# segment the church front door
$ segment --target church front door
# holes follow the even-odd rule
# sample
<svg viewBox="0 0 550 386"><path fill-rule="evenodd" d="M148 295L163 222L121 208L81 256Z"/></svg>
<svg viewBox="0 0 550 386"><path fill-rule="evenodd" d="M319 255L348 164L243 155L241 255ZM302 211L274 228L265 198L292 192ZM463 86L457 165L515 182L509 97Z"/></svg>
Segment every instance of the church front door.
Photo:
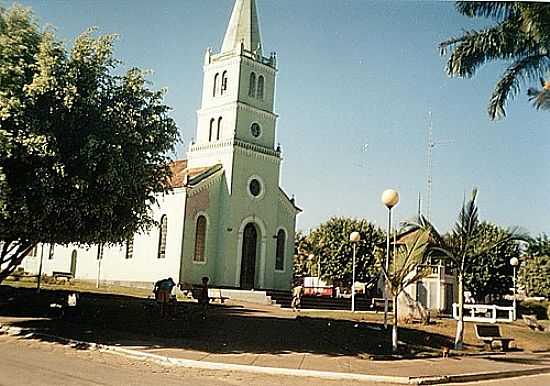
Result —
<svg viewBox="0 0 550 386"><path fill-rule="evenodd" d="M243 239L242 252L241 267L240 284L242 289L253 289L255 282L255 269L256 263L257 241L258 237L256 228L253 223L246 224L243 234Z"/></svg>

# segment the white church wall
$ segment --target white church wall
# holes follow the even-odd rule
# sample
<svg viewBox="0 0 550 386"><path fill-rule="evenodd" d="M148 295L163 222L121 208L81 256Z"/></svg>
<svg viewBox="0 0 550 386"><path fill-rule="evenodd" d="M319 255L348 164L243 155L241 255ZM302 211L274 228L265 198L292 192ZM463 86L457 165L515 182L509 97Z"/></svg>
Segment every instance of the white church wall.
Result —
<svg viewBox="0 0 550 386"><path fill-rule="evenodd" d="M227 60L220 61L221 55L213 55L211 58L212 60L210 64L206 63L203 68L204 74L203 86L202 105L205 106L217 106L237 100L239 75L240 56L235 56ZM222 87L221 81L224 71L226 71L227 81L227 88L222 92L221 85ZM218 81L215 96L214 93L214 80L217 73L218 75Z"/></svg>
<svg viewBox="0 0 550 386"><path fill-rule="evenodd" d="M133 254L132 258L126 259L126 244L110 246L104 246L101 264L101 280L123 282L151 282L170 276L176 280L179 275L183 221L183 215L185 211L185 190L180 190L158 197L159 205L152 206L153 218L159 222L163 214L167 214L167 234L165 258L158 258L159 228L154 226L149 232L134 235ZM75 249L77 253L76 278L86 280L96 280L99 268L98 259L98 245L93 245L89 247L80 247L76 245L61 246L55 244L53 258L49 258L49 251L50 247L47 243L44 248L43 273L50 275L55 271L70 272L71 264L71 255ZM38 273L38 264L35 258L27 264L34 266L34 272Z"/></svg>
<svg viewBox="0 0 550 386"><path fill-rule="evenodd" d="M215 144L222 140L233 139L236 125L236 112L235 103L230 103L221 107L202 109L197 112L197 130L195 143L204 145L207 144ZM217 130L219 118L222 118L220 125L220 141L217 140ZM212 137L210 137L210 125L212 119L213 128Z"/></svg>
<svg viewBox="0 0 550 386"><path fill-rule="evenodd" d="M238 107L239 114L237 128L237 138L244 141L266 147L270 149L274 149L275 137L275 133L276 115L266 112L262 112L249 106L243 104ZM259 137L254 137L251 131L251 127L253 123L259 124L261 130Z"/></svg>
<svg viewBox="0 0 550 386"><path fill-rule="evenodd" d="M240 81L243 86L240 89L239 99L251 105L266 111L273 111L274 106L275 86L275 80L276 70L266 65L257 62L247 57L242 57L242 66L240 74ZM255 92L253 96L249 95L250 76L253 71L256 77L256 91L257 89L258 80L260 76L264 76L264 93L263 98L259 98Z"/></svg>
<svg viewBox="0 0 550 386"><path fill-rule="evenodd" d="M279 288L290 289L293 276L293 257L294 253L295 231L296 214L295 209L290 208L290 203L282 201L287 197L282 197L278 203L278 222L280 227L284 229L286 233L284 261L284 271L279 271L274 269L275 265L275 255L272 263L273 269L273 288ZM276 238L274 247L276 252Z"/></svg>
<svg viewBox="0 0 550 386"><path fill-rule="evenodd" d="M203 276L209 277L211 285L216 285L219 281L215 274L216 270L216 265L219 264L218 254L219 250L218 245L218 235L220 231L219 205L220 199L218 193L223 184L223 174L210 177L199 186L190 191L187 199L187 203L185 215L185 233L183 243L183 253L181 259L182 263L180 275L180 281L190 284L199 285ZM195 244L196 226L198 218L201 215L206 217L207 221L205 244L205 261L201 262L195 261L194 257L195 253Z"/></svg>

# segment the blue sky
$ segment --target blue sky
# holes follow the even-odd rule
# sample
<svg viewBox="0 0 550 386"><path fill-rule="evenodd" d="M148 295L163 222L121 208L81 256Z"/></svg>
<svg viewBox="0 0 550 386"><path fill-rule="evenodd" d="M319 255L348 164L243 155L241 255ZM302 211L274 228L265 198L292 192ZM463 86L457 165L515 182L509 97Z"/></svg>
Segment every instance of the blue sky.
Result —
<svg viewBox="0 0 550 386"><path fill-rule="evenodd" d="M344 0L257 0L264 52L277 51L279 70L277 87L278 139L283 148L282 185L304 210L298 221L298 229L307 230L334 215L366 218L383 227L386 220L386 211L379 199L385 188L396 188L402 198L394 217L399 221L416 214L418 192L426 196L426 133L428 111L432 111L434 139L452 142L434 148L432 220L444 232L455 220L465 192L479 187L480 218L505 226L521 225L532 233L550 232L550 114L536 111L529 105L524 92L508 105L508 118L493 123L487 118L486 107L493 85L504 68L503 63L484 66L472 80L449 79L444 72L445 58L439 57L438 42L467 30L488 24L487 20L472 20L457 14L451 2L423 2ZM88 27L96 25L101 33L120 34L115 53L127 65L154 70L152 81L155 88L165 87L169 90L166 99L181 130L183 142L179 147L178 157L182 158L194 132L202 89L202 59L207 46L219 50L233 5L233 0L139 1L135 0L20 1L32 7L42 23L50 23L56 27L58 37L68 42Z"/></svg>

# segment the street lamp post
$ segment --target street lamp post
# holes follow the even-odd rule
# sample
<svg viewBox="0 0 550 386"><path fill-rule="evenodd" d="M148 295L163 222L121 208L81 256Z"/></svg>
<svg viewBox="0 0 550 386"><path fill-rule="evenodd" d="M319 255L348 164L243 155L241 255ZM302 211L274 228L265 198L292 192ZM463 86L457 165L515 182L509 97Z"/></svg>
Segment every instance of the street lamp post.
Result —
<svg viewBox="0 0 550 386"><path fill-rule="evenodd" d="M355 313L355 289L356 257L356 245L360 240L360 233L358 232L352 232L350 235L350 240L352 243L353 248L352 269L352 280L351 307L351 311Z"/></svg>
<svg viewBox="0 0 550 386"><path fill-rule="evenodd" d="M399 196L398 192L392 189L389 189L384 191L381 198L382 202L388 209L388 226L387 230L386 251L386 258L384 266L387 274L389 270L390 256L390 245L391 223L391 212L393 207L399 203ZM385 276L384 281L384 327L387 328L388 324L387 320L388 318L388 286L387 279ZM394 303L394 307L396 306Z"/></svg>
<svg viewBox="0 0 550 386"><path fill-rule="evenodd" d="M516 271L518 264L519 266L519 261L517 257L512 257L510 260L510 265L512 266L513 270L513 320L517 320L516 315L517 310L516 299L517 290L516 283Z"/></svg>

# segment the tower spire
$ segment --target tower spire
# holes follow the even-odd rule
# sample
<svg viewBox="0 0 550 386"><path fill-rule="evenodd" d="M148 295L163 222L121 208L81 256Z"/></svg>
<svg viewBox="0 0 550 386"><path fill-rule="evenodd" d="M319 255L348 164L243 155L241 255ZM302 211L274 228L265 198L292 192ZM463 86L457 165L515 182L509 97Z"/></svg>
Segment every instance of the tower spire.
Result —
<svg viewBox="0 0 550 386"><path fill-rule="evenodd" d="M221 52L230 52L236 50L240 50L241 44L244 49L261 55L261 39L255 0L236 0L227 30L223 42Z"/></svg>

